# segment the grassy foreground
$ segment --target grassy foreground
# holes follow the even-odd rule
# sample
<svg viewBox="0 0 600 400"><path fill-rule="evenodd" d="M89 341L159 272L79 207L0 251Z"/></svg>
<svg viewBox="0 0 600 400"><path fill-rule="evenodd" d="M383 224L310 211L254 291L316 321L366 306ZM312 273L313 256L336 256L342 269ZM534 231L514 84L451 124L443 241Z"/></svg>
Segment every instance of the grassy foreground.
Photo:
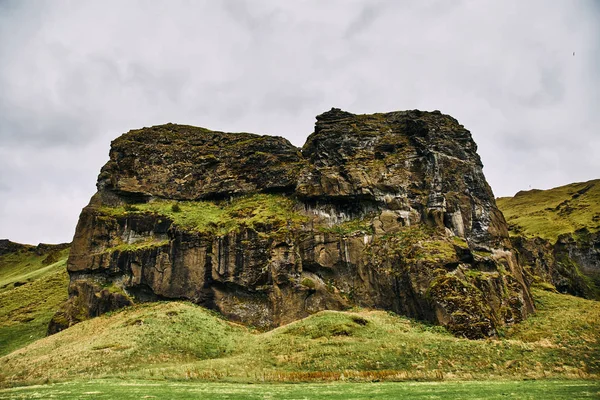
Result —
<svg viewBox="0 0 600 400"><path fill-rule="evenodd" d="M0 359L0 386L12 386L85 379L114 378L133 380L186 380L246 382L366 381L441 380L574 379L600 379L600 335L597 323L600 319L600 303L535 289L538 312L526 321L503 332L504 337L498 340L471 340L456 338L442 329L382 311L358 310L351 312L326 311L265 333L256 332L222 319L216 314L189 303L169 302L139 305L83 322L55 335L41 339Z"/></svg>
<svg viewBox="0 0 600 400"><path fill-rule="evenodd" d="M401 398L420 399L595 399L600 398L600 383L589 381L550 381L444 382L371 383L367 384L340 383L318 384L258 384L254 385L192 382L171 382L95 380L0 390L0 399L26 399L49 398L74 399L137 399L144 398L167 399L305 399L337 399L341 400L360 399L397 399Z"/></svg>

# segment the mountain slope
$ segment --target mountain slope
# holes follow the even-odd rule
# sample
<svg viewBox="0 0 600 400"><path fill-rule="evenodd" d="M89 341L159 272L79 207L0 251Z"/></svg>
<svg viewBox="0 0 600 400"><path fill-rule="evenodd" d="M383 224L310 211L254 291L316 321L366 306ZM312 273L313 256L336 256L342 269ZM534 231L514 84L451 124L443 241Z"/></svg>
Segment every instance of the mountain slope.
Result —
<svg viewBox="0 0 600 400"><path fill-rule="evenodd" d="M513 197L498 198L496 202L508 222L511 235L519 235L527 237L540 237L554 243L560 235L573 233L580 229L587 229L591 232L597 232L600 228L600 179L579 183L575 183L547 190L538 190L520 191Z"/></svg>
<svg viewBox="0 0 600 400"><path fill-rule="evenodd" d="M68 275L66 271L66 261L69 251L66 245L42 245L36 246L22 245L2 240L3 250L0 255L0 355L4 355L45 336L47 331L49 321L60 305L67 299Z"/></svg>

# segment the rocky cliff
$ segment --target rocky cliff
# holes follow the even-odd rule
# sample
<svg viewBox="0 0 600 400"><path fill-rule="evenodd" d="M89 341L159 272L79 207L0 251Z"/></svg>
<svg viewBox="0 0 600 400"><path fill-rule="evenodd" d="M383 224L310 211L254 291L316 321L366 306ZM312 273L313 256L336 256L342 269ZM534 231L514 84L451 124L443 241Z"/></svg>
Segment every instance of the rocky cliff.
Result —
<svg viewBox="0 0 600 400"><path fill-rule="evenodd" d="M68 262L70 299L49 324L50 334L79 321L139 301L183 299L217 310L228 318L265 329L275 327L324 309L342 310L355 306L380 308L443 325L456 334L474 339L495 335L498 327L521 320L533 310L533 303L508 238L507 225L486 182L471 134L452 117L436 112L404 111L360 116L335 109L318 116L314 132L300 150L283 138L241 133L222 133L194 127L169 124L127 132L112 143L109 162L102 168L97 185L98 190L80 216Z"/></svg>
<svg viewBox="0 0 600 400"><path fill-rule="evenodd" d="M518 192L514 197L498 199L498 204L507 217L510 226L511 240L525 269L527 280L532 283L543 282L553 285L558 291L590 299L600 299L600 179L586 182L575 183L547 190L534 190Z"/></svg>

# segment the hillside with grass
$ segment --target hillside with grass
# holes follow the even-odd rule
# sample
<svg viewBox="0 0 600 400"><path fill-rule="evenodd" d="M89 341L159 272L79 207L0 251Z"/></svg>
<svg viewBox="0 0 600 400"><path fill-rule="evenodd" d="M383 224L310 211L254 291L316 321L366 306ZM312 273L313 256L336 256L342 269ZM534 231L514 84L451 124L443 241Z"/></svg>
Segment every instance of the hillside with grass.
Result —
<svg viewBox="0 0 600 400"><path fill-rule="evenodd" d="M33 342L45 336L50 319L62 303L67 299L68 275L66 271L66 261L69 250L66 245L53 246L49 245L32 246L16 244L3 241L12 245L11 251L0 254L0 356Z"/></svg>
<svg viewBox="0 0 600 400"><path fill-rule="evenodd" d="M586 229L592 232L600 231L600 179L585 182L571 184L547 190L538 190L520 191L513 197L503 197L497 199L497 204L503 213L509 226L511 235L519 235L527 237L539 237L555 243L560 235L567 234L572 234L581 229Z"/></svg>

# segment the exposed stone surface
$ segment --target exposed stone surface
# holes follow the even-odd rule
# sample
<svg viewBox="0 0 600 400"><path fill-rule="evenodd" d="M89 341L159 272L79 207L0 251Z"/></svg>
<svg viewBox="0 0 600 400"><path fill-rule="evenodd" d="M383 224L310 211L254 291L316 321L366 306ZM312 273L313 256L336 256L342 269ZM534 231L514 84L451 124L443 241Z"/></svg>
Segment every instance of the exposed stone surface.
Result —
<svg viewBox="0 0 600 400"><path fill-rule="evenodd" d="M69 286L69 292L70 298L53 317L49 325L47 333L49 335L56 333L67 328L75 323L98 316L104 313L134 304L131 298L114 285L107 288L97 283L96 279L85 280L80 277L77 281Z"/></svg>
<svg viewBox="0 0 600 400"><path fill-rule="evenodd" d="M7 239L0 239L0 255L16 252L20 251L20 250L32 248L34 246L19 244L21 243L16 243L11 241Z"/></svg>
<svg viewBox="0 0 600 400"><path fill-rule="evenodd" d="M113 142L110 158L99 176L97 193L81 214L67 267L71 277L69 302L49 326L52 333L79 321L133 302L183 298L216 310L229 318L263 328L276 327L324 309L345 309L356 305L385 309L444 325L456 334L472 338L493 336L499 326L521 320L533 310L533 303L508 238L507 227L482 172L482 165L469 132L454 119L439 112L410 111L359 116L335 109L318 116L316 128L301 151L282 138L244 134L230 134L171 124L129 132Z"/></svg>
<svg viewBox="0 0 600 400"><path fill-rule="evenodd" d="M243 133L226 133L182 125L168 124L132 131L113 141L110 153L110 160L103 168L98 180L98 187L101 194L104 190L120 194L127 201L158 197L182 200L219 199L234 195L259 191L264 192L294 192L298 173L303 161L300 152L284 138Z"/></svg>
<svg viewBox="0 0 600 400"><path fill-rule="evenodd" d="M537 237L531 238L526 238L522 236L516 236L511 239L520 259L521 264L525 266L526 275L529 281L534 282L538 279L554 285L559 292L566 293L590 299L600 300L600 232L591 233L585 228L573 234L561 234L554 245L548 240Z"/></svg>

